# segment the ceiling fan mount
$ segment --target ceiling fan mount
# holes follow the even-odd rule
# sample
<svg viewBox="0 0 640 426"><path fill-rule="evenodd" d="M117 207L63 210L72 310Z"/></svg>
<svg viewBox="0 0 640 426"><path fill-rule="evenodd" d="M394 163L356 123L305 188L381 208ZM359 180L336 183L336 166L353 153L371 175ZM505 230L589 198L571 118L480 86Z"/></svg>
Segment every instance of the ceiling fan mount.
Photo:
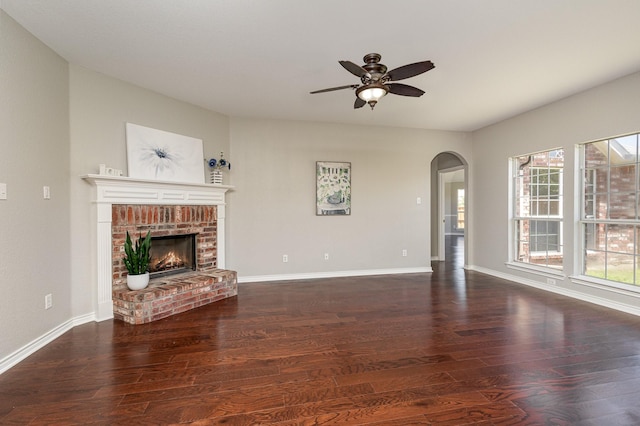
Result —
<svg viewBox="0 0 640 426"><path fill-rule="evenodd" d="M378 63L381 59L381 55L376 53L371 53L366 55L365 55L363 59L365 63L362 67L363 69L367 70L370 76L369 81L378 81L387 71L387 67L383 64ZM366 76L362 76L361 79L365 85Z"/></svg>
<svg viewBox="0 0 640 426"><path fill-rule="evenodd" d="M428 71L435 67L431 61L427 61L419 62L402 66L389 71L385 65L380 63L381 55L377 53L369 53L363 57L364 65L360 66L350 61L338 61L347 71L360 78L362 85L353 84L314 91L310 94L320 93L350 88L356 90L356 100L354 104L355 109L360 108L368 103L372 110L379 100L388 93L412 97L421 97L425 92L415 87L400 83L392 83L395 81L412 77Z"/></svg>

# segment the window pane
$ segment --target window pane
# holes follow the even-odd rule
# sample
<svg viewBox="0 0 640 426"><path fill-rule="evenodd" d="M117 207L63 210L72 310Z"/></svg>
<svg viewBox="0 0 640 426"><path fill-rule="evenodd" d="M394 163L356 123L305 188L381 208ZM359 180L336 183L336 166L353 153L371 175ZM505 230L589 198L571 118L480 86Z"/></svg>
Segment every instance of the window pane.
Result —
<svg viewBox="0 0 640 426"><path fill-rule="evenodd" d="M636 208L635 193L611 193L609 199L609 219L636 219Z"/></svg>
<svg viewBox="0 0 640 426"><path fill-rule="evenodd" d="M547 251L546 236L547 238L547 222L537 221L531 221L530 234L530 246L532 252L536 252Z"/></svg>
<svg viewBox="0 0 640 426"><path fill-rule="evenodd" d="M636 190L636 164L632 165L611 167L610 172L610 191L615 192L632 192Z"/></svg>
<svg viewBox="0 0 640 426"><path fill-rule="evenodd" d="M539 185L545 185L549 183L549 178L546 170L542 170L538 169L537 172L537 181L531 182L533 183L531 184L536 183Z"/></svg>
<svg viewBox="0 0 640 426"><path fill-rule="evenodd" d="M538 216L539 214L539 203L535 200L531 200L530 199L529 204L528 212L525 213L525 216L530 216L528 217L534 216Z"/></svg>
<svg viewBox="0 0 640 426"><path fill-rule="evenodd" d="M607 253L607 270L606 279L618 282L633 284L634 282L634 262L636 256L618 253Z"/></svg>
<svg viewBox="0 0 640 426"><path fill-rule="evenodd" d="M554 216L558 216L561 215L560 206L560 202L559 197L552 197L550 201L549 202L549 214Z"/></svg>
<svg viewBox="0 0 640 426"><path fill-rule="evenodd" d="M549 186L545 184L543 185L539 185L537 188L537 195L540 196L545 196L549 195Z"/></svg>
<svg viewBox="0 0 640 426"><path fill-rule="evenodd" d="M595 178L596 182L595 191L597 193L603 193L608 192L609 184L609 168L603 168L601 169L595 169L596 174Z"/></svg>
<svg viewBox="0 0 640 426"><path fill-rule="evenodd" d="M587 250L596 250L602 246L604 239L606 235L605 230L605 225L588 223L584 225L584 230L585 246Z"/></svg>
<svg viewBox="0 0 640 426"><path fill-rule="evenodd" d="M606 249L610 252L629 253L633 254L635 250L634 248L635 226L631 225L623 225L609 224L607 226L606 243Z"/></svg>
<svg viewBox="0 0 640 426"><path fill-rule="evenodd" d="M588 195L585 197L584 206L584 212L585 218L589 219L594 218L595 214L595 205L594 198L592 195Z"/></svg>
<svg viewBox="0 0 640 426"><path fill-rule="evenodd" d="M609 144L611 160L612 163L633 163L637 162L637 135L630 135L628 136L622 137L609 140Z"/></svg>
<svg viewBox="0 0 640 426"><path fill-rule="evenodd" d="M584 156L585 162L584 166L586 169L595 167L600 166L604 166L608 165L608 141L601 141L599 142L589 143L584 146Z"/></svg>
<svg viewBox="0 0 640 426"><path fill-rule="evenodd" d="M464 189L458 189L457 192L457 229L464 229Z"/></svg>
<svg viewBox="0 0 640 426"><path fill-rule="evenodd" d="M515 231L516 235L516 259L520 261L527 262L529 261L529 246L528 242L529 228L529 220L520 220L515 222L516 227Z"/></svg>
<svg viewBox="0 0 640 426"><path fill-rule="evenodd" d="M587 251L585 258L585 269L584 274L588 276L599 278L606 279L606 275L605 260L606 257L604 252L598 251Z"/></svg>
<svg viewBox="0 0 640 426"><path fill-rule="evenodd" d="M595 192L596 173L597 169L586 169L584 173L585 192Z"/></svg>
<svg viewBox="0 0 640 426"><path fill-rule="evenodd" d="M516 197L515 200L515 207L514 212L516 217L520 217L528 215L528 207L525 207L525 205L528 205L528 201L526 198L520 197Z"/></svg>
<svg viewBox="0 0 640 426"><path fill-rule="evenodd" d="M609 199L608 194L599 194L595 196L595 219L606 219L608 214L608 201Z"/></svg>
<svg viewBox="0 0 640 426"><path fill-rule="evenodd" d="M517 259L522 262L526 262L529 263L530 261L529 252L530 252L528 243L522 241L519 245Z"/></svg>
<svg viewBox="0 0 640 426"><path fill-rule="evenodd" d="M534 166L538 166L545 165L549 164L549 160L548 153L546 152L541 152L532 155L532 165Z"/></svg>

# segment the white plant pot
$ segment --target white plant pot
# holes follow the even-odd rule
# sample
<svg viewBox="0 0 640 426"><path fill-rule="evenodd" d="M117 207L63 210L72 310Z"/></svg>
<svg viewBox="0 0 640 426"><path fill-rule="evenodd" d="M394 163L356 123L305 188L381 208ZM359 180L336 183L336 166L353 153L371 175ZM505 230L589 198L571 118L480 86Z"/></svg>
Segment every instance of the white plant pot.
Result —
<svg viewBox="0 0 640 426"><path fill-rule="evenodd" d="M129 289L134 291L143 289L147 287L149 282L149 271L144 274L136 275L127 275L127 285Z"/></svg>

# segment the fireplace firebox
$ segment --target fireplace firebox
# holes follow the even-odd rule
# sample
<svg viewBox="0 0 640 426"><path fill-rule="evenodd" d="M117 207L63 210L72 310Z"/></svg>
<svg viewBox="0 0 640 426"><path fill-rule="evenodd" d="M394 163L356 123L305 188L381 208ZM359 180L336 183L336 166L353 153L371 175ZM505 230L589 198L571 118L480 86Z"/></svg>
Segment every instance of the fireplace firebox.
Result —
<svg viewBox="0 0 640 426"><path fill-rule="evenodd" d="M151 259L149 265L149 271L152 278L196 270L196 234L185 234L181 235L176 235L152 237L151 248Z"/></svg>

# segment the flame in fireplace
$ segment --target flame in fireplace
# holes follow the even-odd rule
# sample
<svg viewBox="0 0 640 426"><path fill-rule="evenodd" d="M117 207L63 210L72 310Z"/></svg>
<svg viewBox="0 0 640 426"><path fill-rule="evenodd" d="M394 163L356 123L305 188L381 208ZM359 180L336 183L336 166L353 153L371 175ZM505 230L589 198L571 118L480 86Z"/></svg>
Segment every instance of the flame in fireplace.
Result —
<svg viewBox="0 0 640 426"><path fill-rule="evenodd" d="M178 255L175 252L171 251L166 253L163 257L157 260L153 264L153 271L157 272L164 271L177 268L181 268L185 267L185 261Z"/></svg>

